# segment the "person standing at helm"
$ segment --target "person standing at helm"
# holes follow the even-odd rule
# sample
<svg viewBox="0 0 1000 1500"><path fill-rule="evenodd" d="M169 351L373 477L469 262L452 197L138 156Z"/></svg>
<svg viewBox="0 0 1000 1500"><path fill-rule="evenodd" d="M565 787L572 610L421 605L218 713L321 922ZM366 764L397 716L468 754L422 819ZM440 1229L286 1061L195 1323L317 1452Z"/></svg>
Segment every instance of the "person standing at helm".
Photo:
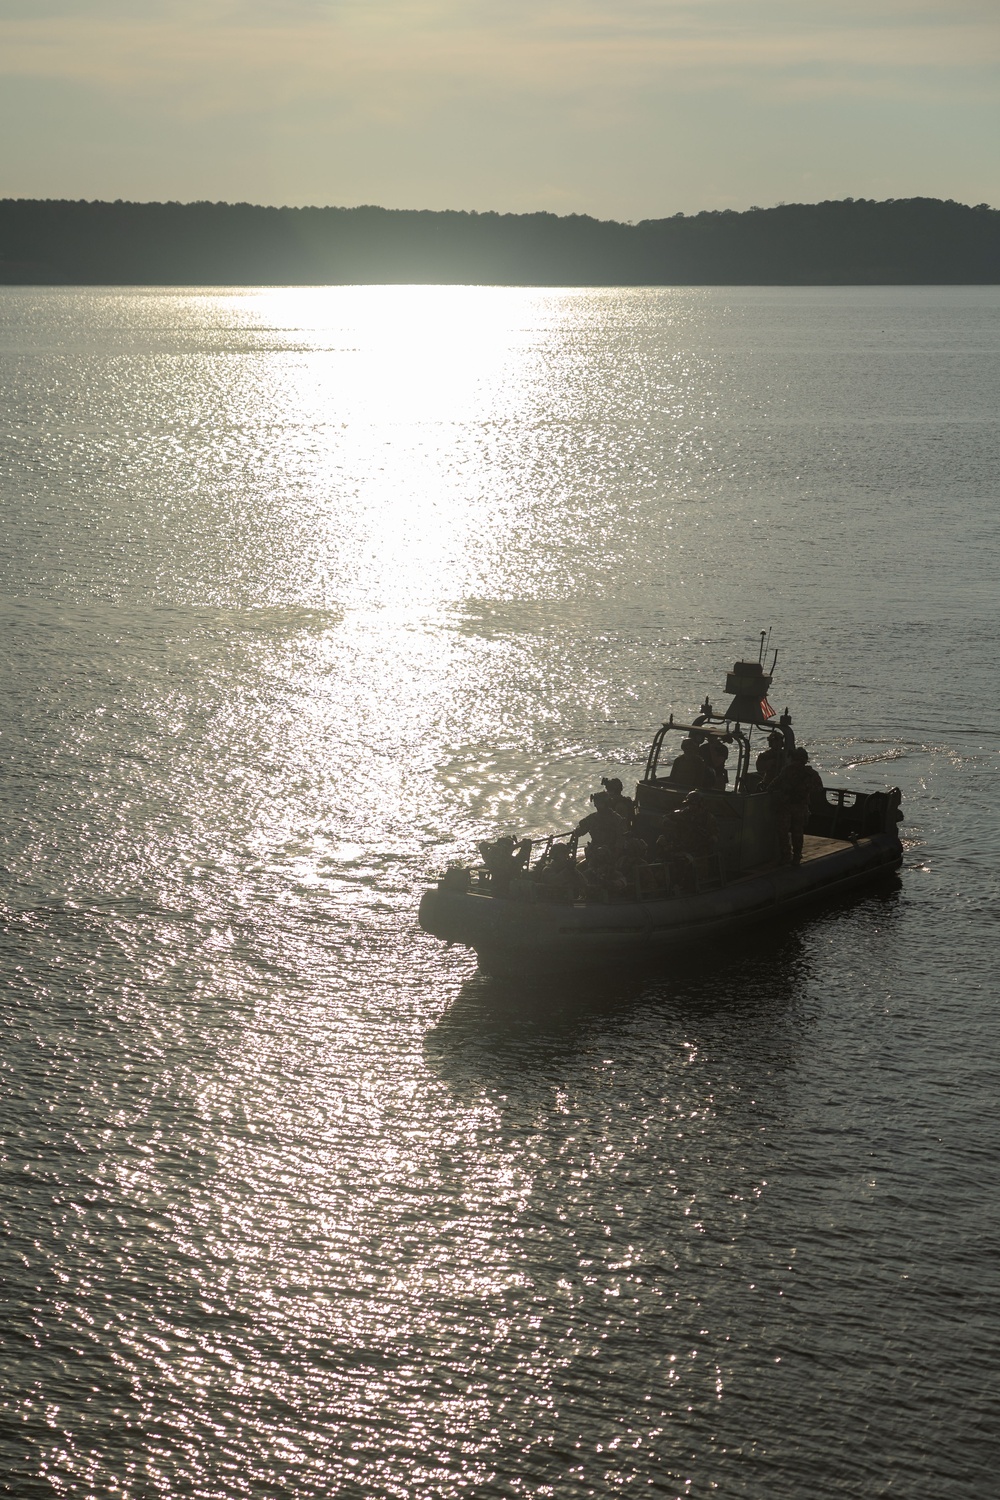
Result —
<svg viewBox="0 0 1000 1500"><path fill-rule="evenodd" d="M700 754L712 773L714 780L714 790L725 791L729 780L726 764L728 757L728 750L718 737L710 737L700 746Z"/></svg>
<svg viewBox="0 0 1000 1500"><path fill-rule="evenodd" d="M715 772L702 757L698 741L693 737L688 737L681 741L681 754L673 761L668 778L671 785L679 789L688 790L713 790L716 785Z"/></svg>

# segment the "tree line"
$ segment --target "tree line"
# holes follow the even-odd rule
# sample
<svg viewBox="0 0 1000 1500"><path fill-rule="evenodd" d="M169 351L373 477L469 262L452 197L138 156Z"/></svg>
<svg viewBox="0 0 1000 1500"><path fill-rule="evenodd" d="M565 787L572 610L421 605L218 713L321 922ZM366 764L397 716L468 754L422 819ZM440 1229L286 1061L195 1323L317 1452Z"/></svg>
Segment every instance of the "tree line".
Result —
<svg viewBox="0 0 1000 1500"><path fill-rule="evenodd" d="M0 199L0 282L8 284L201 285L425 283L535 285L727 285L990 283L1000 282L1000 210L929 198L848 200L683 214L631 224L572 215L318 207L295 208L200 202L189 204Z"/></svg>

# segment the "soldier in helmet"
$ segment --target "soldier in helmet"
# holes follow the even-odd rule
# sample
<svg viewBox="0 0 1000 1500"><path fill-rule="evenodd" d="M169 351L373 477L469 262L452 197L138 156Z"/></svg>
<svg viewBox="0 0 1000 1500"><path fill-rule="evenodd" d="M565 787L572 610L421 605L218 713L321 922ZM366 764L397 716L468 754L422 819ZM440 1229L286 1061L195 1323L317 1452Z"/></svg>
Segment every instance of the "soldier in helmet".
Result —
<svg viewBox="0 0 1000 1500"><path fill-rule="evenodd" d="M609 800L609 805L613 811L623 818L627 827L631 827L634 815L634 804L633 799L624 795L622 781L618 778L607 778L601 777L602 785Z"/></svg>
<svg viewBox="0 0 1000 1500"><path fill-rule="evenodd" d="M714 779L714 790L725 791L729 779L726 763L728 756L728 750L719 738L714 736L708 738L700 748L700 754L711 772Z"/></svg>
<svg viewBox="0 0 1000 1500"><path fill-rule="evenodd" d="M626 839L619 867L630 891L635 891L637 875L647 865L649 858L649 850L646 841L636 836L631 836Z"/></svg>
<svg viewBox="0 0 1000 1500"><path fill-rule="evenodd" d="M671 785L680 789L691 790L705 790L714 789L716 782L715 772L702 757L698 740L693 736L687 736L681 743L681 753L674 761L670 770L668 779Z"/></svg>
<svg viewBox="0 0 1000 1500"><path fill-rule="evenodd" d="M672 880L684 890L694 890L696 882L696 861L714 852L719 842L717 825L709 810L708 800L698 791L688 793L680 807L663 819L662 830L656 844L656 852L669 869Z"/></svg>
<svg viewBox="0 0 1000 1500"><path fill-rule="evenodd" d="M589 836L592 845L596 847L607 847L615 859L620 854L627 834L627 823L613 808L611 798L607 790L592 795L590 800L594 805L594 811L581 820L576 831L578 837Z"/></svg>
<svg viewBox="0 0 1000 1500"><path fill-rule="evenodd" d="M772 730L767 737L767 748L756 757L755 767L758 775L757 790L765 790L771 784L786 764L787 754L784 734L777 730Z"/></svg>
<svg viewBox="0 0 1000 1500"><path fill-rule="evenodd" d="M503 896L510 894L512 882L522 875L531 853L531 840L525 839L518 845L512 836L504 836L491 843L486 841L479 844L479 851L490 876L490 889L494 895Z"/></svg>
<svg viewBox="0 0 1000 1500"><path fill-rule="evenodd" d="M539 900L570 904L578 898L582 890L582 879L576 862L569 848L564 844L554 844L536 873L535 880Z"/></svg>
<svg viewBox="0 0 1000 1500"><path fill-rule="evenodd" d="M581 871L586 900L605 902L623 897L627 892L626 880L619 867L619 859L610 846L591 842L586 848Z"/></svg>
<svg viewBox="0 0 1000 1500"><path fill-rule="evenodd" d="M663 836L669 845L686 853L698 856L713 852L718 844L718 829L709 807L709 800L695 790L688 793L680 807L663 820Z"/></svg>
<svg viewBox="0 0 1000 1500"><path fill-rule="evenodd" d="M804 831L812 805L822 805L825 801L825 793L820 775L808 764L809 754L802 746L791 751L786 765L768 786L775 803L779 844L779 863L799 865L802 859Z"/></svg>

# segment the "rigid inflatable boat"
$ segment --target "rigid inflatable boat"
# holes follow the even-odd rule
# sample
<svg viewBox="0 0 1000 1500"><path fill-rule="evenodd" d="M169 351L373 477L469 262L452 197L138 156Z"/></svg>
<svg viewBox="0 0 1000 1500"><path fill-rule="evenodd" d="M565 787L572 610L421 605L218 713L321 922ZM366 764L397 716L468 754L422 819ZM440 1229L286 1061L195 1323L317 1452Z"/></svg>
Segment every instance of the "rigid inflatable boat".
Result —
<svg viewBox="0 0 1000 1500"><path fill-rule="evenodd" d="M779 730L789 753L796 743L788 710L779 719L767 699L777 654L768 673L761 661L736 663L725 684L733 701L718 715L707 699L691 723L668 719L654 734L643 776L636 786L633 830L651 848L667 817L683 803L688 792L661 771L661 753L675 731L704 742L716 737L737 753L732 786L699 792L719 834L710 854L690 861L691 876L681 889L655 860L632 872L631 888L615 895L575 900L545 900L530 874L543 865L556 841L566 842L575 861L577 833L556 834L533 842L521 879L501 895L485 867L452 867L420 900L419 921L424 930L443 940L473 948L486 971L512 974L654 964L663 955L684 947L706 947L725 934L822 899L838 896L899 869L902 858L899 788L865 791L826 787L811 802L798 864L784 863L777 793L763 788L751 761L754 730Z"/></svg>

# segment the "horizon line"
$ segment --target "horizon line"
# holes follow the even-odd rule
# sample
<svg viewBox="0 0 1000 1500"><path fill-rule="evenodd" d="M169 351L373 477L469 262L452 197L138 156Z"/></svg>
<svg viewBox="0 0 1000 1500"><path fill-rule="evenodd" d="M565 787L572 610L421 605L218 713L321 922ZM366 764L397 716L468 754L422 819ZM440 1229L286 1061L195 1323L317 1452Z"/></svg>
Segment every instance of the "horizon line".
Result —
<svg viewBox="0 0 1000 1500"><path fill-rule="evenodd" d="M482 218L522 218L545 217L564 220L583 219L596 223L630 227L676 219L735 216L774 212L783 209L854 205L879 207L898 204L938 204L961 207L971 211L998 212L997 208L986 202L972 204L956 199L922 195L905 197L868 198L860 197L826 198L810 202L782 200L767 206L753 204L741 209L730 208L700 209L690 213L678 211L636 219L603 218L587 212L561 213L548 209L521 211L490 209L440 208L396 208L374 203L340 204L327 203L289 204L251 202L245 199L167 199L36 197L0 197L0 204L60 204L115 207L209 207L244 208L280 212L374 212L390 214L435 214Z"/></svg>

